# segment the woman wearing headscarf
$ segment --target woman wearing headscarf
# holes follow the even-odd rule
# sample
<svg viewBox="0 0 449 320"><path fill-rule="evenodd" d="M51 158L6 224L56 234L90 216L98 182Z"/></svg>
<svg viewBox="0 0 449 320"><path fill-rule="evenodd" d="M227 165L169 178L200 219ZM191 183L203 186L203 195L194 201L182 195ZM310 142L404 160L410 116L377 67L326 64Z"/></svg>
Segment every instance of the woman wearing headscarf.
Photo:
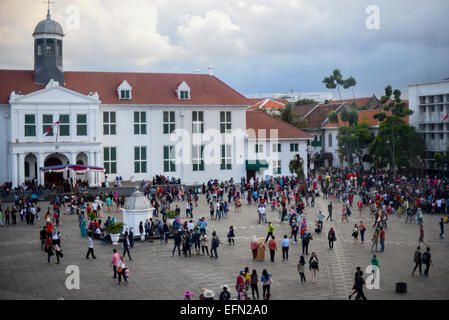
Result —
<svg viewBox="0 0 449 320"><path fill-rule="evenodd" d="M262 237L258 239L257 247L257 251L256 260L260 261L264 261L265 253L265 245L264 240Z"/></svg>

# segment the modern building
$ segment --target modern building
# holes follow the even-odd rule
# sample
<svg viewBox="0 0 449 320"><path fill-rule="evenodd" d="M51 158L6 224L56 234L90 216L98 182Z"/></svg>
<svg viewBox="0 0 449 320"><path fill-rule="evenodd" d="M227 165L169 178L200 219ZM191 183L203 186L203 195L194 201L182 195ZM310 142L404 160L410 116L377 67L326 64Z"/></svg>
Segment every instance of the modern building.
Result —
<svg viewBox="0 0 449 320"><path fill-rule="evenodd" d="M426 146L426 153L425 158L427 168L434 168L434 154L446 151L449 146L449 79L446 80L424 83L408 85L409 108L415 112L410 117L410 124L414 126L424 141Z"/></svg>
<svg viewBox="0 0 449 320"><path fill-rule="evenodd" d="M261 99L284 99L291 103L293 103L301 99L312 99L317 102L321 103L325 103L325 101L329 101L333 98L332 92L295 92L291 91L287 93L266 93L246 94L245 97L252 99L256 98Z"/></svg>
<svg viewBox="0 0 449 320"><path fill-rule="evenodd" d="M63 67L63 30L59 23L52 20L49 11L47 17L36 26L34 33L34 70L0 70L0 182L11 182L15 186L33 178L40 184L60 182L64 179L88 179L90 184L98 185L106 178L109 182L118 179L133 181L147 180L156 175L164 175L181 179L185 183L191 184L203 182L213 178L221 180L238 179L246 175L247 144L246 125L247 108L252 105L250 101L213 75L210 68L208 74L129 73L123 72L81 72L65 71ZM42 172L39 168L67 164L76 164L105 168L105 177L91 172L79 174L71 172Z"/></svg>

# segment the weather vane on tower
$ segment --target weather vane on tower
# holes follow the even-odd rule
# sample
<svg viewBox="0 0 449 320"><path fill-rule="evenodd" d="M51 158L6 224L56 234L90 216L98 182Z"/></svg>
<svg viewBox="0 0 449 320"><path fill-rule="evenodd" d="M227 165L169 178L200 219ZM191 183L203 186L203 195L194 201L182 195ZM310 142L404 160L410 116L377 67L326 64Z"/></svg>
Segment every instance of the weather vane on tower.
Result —
<svg viewBox="0 0 449 320"><path fill-rule="evenodd" d="M48 5L47 18L49 21L50 19L50 4L55 4L55 2L48 0L46 1L43 2L43 3Z"/></svg>

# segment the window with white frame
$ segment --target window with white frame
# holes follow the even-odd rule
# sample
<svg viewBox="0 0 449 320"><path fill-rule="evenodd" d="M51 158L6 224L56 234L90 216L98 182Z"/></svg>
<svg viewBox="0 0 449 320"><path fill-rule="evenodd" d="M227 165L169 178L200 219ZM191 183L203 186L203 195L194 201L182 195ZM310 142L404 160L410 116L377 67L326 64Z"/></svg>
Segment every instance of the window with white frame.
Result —
<svg viewBox="0 0 449 320"><path fill-rule="evenodd" d="M77 127L76 125L77 131L77 136L87 136L87 114L77 114Z"/></svg>
<svg viewBox="0 0 449 320"><path fill-rule="evenodd" d="M255 153L261 153L265 152L263 151L264 147L263 149L263 144L256 144L255 147Z"/></svg>
<svg viewBox="0 0 449 320"><path fill-rule="evenodd" d="M147 133L146 126L146 112L142 111L144 112L135 111L134 114L134 134L137 135L144 135Z"/></svg>
<svg viewBox="0 0 449 320"><path fill-rule="evenodd" d="M190 92L191 90L189 85L184 81L178 86L178 87L176 90L178 97L178 99L183 100L189 100L190 98Z"/></svg>
<svg viewBox="0 0 449 320"><path fill-rule="evenodd" d="M281 152L281 144L279 143L277 144L273 144L272 147L273 153L276 153Z"/></svg>
<svg viewBox="0 0 449 320"><path fill-rule="evenodd" d="M332 142L333 144L332 138L332 134L329 134L328 137L329 143L328 141L328 146L331 147L332 147Z"/></svg>
<svg viewBox="0 0 449 320"><path fill-rule="evenodd" d="M103 113L103 134L106 135L116 135L116 112L110 112L106 111L104 112Z"/></svg>
<svg viewBox="0 0 449 320"><path fill-rule="evenodd" d="M59 115L59 136L70 136L70 115L68 114L63 114Z"/></svg>
<svg viewBox="0 0 449 320"><path fill-rule="evenodd" d="M53 124L53 115L49 114L43 114L42 117L43 129L43 133L45 133ZM51 128L49 132L48 131L47 136L53 136L53 128L52 128Z"/></svg>
<svg viewBox="0 0 449 320"><path fill-rule="evenodd" d="M192 157L193 171L204 171L204 156L203 158L204 152L204 145L195 145L193 146L192 147Z"/></svg>
<svg viewBox="0 0 449 320"><path fill-rule="evenodd" d="M164 165L164 172L174 172L176 171L175 158L175 146L165 146L163 147Z"/></svg>
<svg viewBox="0 0 449 320"><path fill-rule="evenodd" d="M117 172L117 159L116 155L117 155L116 151L116 147L104 147L104 167L106 171L106 174L116 174Z"/></svg>
<svg viewBox="0 0 449 320"><path fill-rule="evenodd" d="M272 162L273 170L273 174L281 174L281 161L279 160L275 161Z"/></svg>
<svg viewBox="0 0 449 320"><path fill-rule="evenodd" d="M147 171L147 150L146 146L138 146L134 147L134 172L137 173L146 173Z"/></svg>
<svg viewBox="0 0 449 320"><path fill-rule="evenodd" d="M185 90L181 91L180 92L180 99L183 100L188 100L189 98L189 91Z"/></svg>
<svg viewBox="0 0 449 320"><path fill-rule="evenodd" d="M173 111L164 111L163 114L163 132L164 134L168 134L172 133L175 129L175 112Z"/></svg>
<svg viewBox="0 0 449 320"><path fill-rule="evenodd" d="M232 158L231 149L232 145L221 145L221 165L220 169L223 170L231 170L232 168Z"/></svg>
<svg viewBox="0 0 449 320"><path fill-rule="evenodd" d="M125 80L118 86L117 90L118 94L118 98L121 100L130 100L132 97L132 88L129 83Z"/></svg>
<svg viewBox="0 0 449 320"><path fill-rule="evenodd" d="M220 133L230 133L232 129L231 114L231 112L229 111L221 111L220 114Z"/></svg>
<svg viewBox="0 0 449 320"><path fill-rule="evenodd" d="M192 111L192 133L204 133L204 120L203 111Z"/></svg>
<svg viewBox="0 0 449 320"><path fill-rule="evenodd" d="M24 130L25 136L36 136L36 122L35 115L33 114L25 114L25 121Z"/></svg>
<svg viewBox="0 0 449 320"><path fill-rule="evenodd" d="M291 143L290 146L290 152L297 152L299 151L299 147L298 143Z"/></svg>

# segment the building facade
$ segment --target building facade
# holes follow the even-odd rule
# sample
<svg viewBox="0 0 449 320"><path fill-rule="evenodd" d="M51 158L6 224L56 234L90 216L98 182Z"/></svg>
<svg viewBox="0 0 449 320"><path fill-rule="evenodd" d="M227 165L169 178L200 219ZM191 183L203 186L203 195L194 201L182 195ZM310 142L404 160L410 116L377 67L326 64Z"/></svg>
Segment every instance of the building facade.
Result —
<svg viewBox="0 0 449 320"><path fill-rule="evenodd" d="M446 151L449 145L449 117L446 116L449 115L449 79L440 81L410 85L408 86L409 108L415 112L410 117L410 124L414 126L424 141L426 146L426 153L425 158L427 167L434 168L434 154Z"/></svg>
<svg viewBox="0 0 449 320"><path fill-rule="evenodd" d="M112 181L116 180L135 181L148 180L157 174L178 178L188 184L201 183L210 179L227 180L231 178L238 179L246 175L248 152L248 136L246 132L246 110L253 103L221 81L210 72L206 74L127 73L123 72L68 72L63 70L63 29L48 13L47 18L38 24L34 32L34 70L0 70L0 170L0 182L10 182L16 186L28 180L36 180L38 184L56 183L66 179L88 179L91 185L98 185L105 180ZM42 173L40 167L73 164L105 168L105 176L89 172L78 174L72 172L56 173ZM284 167L283 174L288 174Z"/></svg>

